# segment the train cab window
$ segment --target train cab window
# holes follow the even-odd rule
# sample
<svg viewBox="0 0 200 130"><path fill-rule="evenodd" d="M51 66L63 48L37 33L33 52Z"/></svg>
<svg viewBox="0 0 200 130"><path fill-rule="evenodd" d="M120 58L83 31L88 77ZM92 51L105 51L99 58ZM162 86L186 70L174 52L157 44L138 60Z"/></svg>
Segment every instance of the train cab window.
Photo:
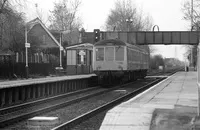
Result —
<svg viewBox="0 0 200 130"><path fill-rule="evenodd" d="M104 48L96 48L96 61L104 61Z"/></svg>
<svg viewBox="0 0 200 130"><path fill-rule="evenodd" d="M124 47L115 47L115 56L116 54L115 59L117 61L124 61Z"/></svg>
<svg viewBox="0 0 200 130"><path fill-rule="evenodd" d="M114 59L114 47L106 47L105 50L105 60L108 61L113 61Z"/></svg>

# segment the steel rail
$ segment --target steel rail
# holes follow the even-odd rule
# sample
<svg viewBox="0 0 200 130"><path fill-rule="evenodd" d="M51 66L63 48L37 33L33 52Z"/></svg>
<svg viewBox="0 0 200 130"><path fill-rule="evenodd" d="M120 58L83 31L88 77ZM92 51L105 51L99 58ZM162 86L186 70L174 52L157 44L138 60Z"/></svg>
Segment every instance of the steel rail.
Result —
<svg viewBox="0 0 200 130"><path fill-rule="evenodd" d="M85 89L72 92L68 93L62 94L55 96L45 98L36 100L34 101L28 102L21 104L8 107L2 108L0 110L0 115L3 116L4 114L19 110L23 108L31 107L32 106L37 105L48 102L55 100L59 100L58 99L74 95L74 94L78 94L89 91L93 90L99 87L91 87L93 88L89 88Z"/></svg>
<svg viewBox="0 0 200 130"><path fill-rule="evenodd" d="M102 91L91 94L74 99L64 102L52 105L53 106L49 106L44 108L38 109L34 111L29 112L21 114L22 115L18 115L14 117L8 118L4 120L0 120L0 128L3 128L10 125L11 124L13 124L26 119L36 116L43 113L58 109L65 106L70 105L77 102L93 97L99 95L103 94L107 92L112 91L119 88L127 85L132 83L134 82L129 82L131 83L128 83L121 85L111 88L110 88L106 90L102 90ZM52 98L51 100L53 100Z"/></svg>
<svg viewBox="0 0 200 130"><path fill-rule="evenodd" d="M144 86L137 89L130 93L116 99L115 100L108 103L97 108L86 113L71 120L56 127L50 130L67 130L84 121L106 110L110 109L115 106L128 99L133 98L131 97L135 96L141 92L142 92L152 86L156 84L165 78L160 78L162 79L158 79L146 85L144 85Z"/></svg>
<svg viewBox="0 0 200 130"><path fill-rule="evenodd" d="M52 105L52 106L39 109L38 109L34 111L29 112L21 114L22 115L18 115L14 117L8 118L4 120L1 120L0 123L0 128L2 128L14 123L30 118L34 116L36 116L45 112L47 112L63 107L80 101L83 100L90 98L94 96L95 96L106 93L107 92L117 89L121 87L126 86L130 84L134 83L137 81L133 82L132 82L121 85L111 88L107 90L101 91L96 93L85 95L87 96L83 96L79 98L70 100L63 103L60 103ZM137 93L147 87L151 84L156 84L154 83L158 82L164 78L157 80L147 85L145 85L145 87L140 88L133 92L133 94L128 94L127 96L129 97L128 95L133 95ZM120 100L119 101L128 97L124 96L123 95L122 99L120 98L116 100ZM11 110L15 110L14 107L12 107L8 108ZM52 96L49 100L48 98L49 101L54 100ZM19 108L22 108L23 104L21 107L19 104ZM117 101L112 101L117 104L116 102L119 102ZM35 105L34 103L31 105ZM6 111L4 110L2 109L2 111ZM44 100L46 99L41 99ZM41 100L40 103L42 102ZM56 95L55 97L57 97ZM61 97L63 97L62 95Z"/></svg>

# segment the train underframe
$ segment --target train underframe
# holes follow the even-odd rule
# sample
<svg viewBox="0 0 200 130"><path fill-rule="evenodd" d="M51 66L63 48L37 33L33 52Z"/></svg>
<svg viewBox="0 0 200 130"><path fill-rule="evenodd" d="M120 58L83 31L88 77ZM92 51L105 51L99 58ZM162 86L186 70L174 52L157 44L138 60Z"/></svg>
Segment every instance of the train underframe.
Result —
<svg viewBox="0 0 200 130"><path fill-rule="evenodd" d="M136 81L135 80L144 78L147 74L147 70L146 69L144 70L125 71L94 71L95 74L97 74L99 79L98 80L100 85L107 86L111 86L115 85L119 84L118 85L132 81Z"/></svg>

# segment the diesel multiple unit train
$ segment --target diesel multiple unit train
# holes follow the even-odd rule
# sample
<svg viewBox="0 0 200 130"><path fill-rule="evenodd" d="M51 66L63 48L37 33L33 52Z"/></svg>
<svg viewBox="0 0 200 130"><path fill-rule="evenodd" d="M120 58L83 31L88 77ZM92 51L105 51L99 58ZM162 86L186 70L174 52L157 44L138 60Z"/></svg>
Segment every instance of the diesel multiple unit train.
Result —
<svg viewBox="0 0 200 130"><path fill-rule="evenodd" d="M93 67L94 73L98 75L99 77L100 82L106 84L111 84L120 82L124 82L132 80L134 80L145 77L149 68L149 57L150 55L148 46L138 46L127 43L124 42L118 39L109 39L105 40L102 40L94 44L93 51Z"/></svg>

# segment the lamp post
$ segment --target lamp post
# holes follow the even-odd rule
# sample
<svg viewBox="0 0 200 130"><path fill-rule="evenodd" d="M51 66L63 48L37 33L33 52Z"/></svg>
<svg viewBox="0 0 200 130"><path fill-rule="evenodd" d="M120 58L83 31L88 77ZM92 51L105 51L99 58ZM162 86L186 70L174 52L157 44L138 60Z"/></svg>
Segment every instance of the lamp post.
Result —
<svg viewBox="0 0 200 130"><path fill-rule="evenodd" d="M129 33L130 29L130 26L133 21L133 19L129 18L127 20L126 18L127 26L127 30Z"/></svg>
<svg viewBox="0 0 200 130"><path fill-rule="evenodd" d="M133 21L131 18L127 18L129 19L126 19L127 27L127 42L130 42L130 38L128 37L130 37L128 32L130 32L130 26Z"/></svg>
<svg viewBox="0 0 200 130"><path fill-rule="evenodd" d="M193 29L193 0L191 0L191 29ZM191 59L190 57L191 63L192 68L193 66L193 51L191 47Z"/></svg>
<svg viewBox="0 0 200 130"><path fill-rule="evenodd" d="M60 30L60 44L59 48L60 52L60 69L63 69L62 64L62 50L63 50L62 46L61 42L62 44L62 32Z"/></svg>
<svg viewBox="0 0 200 130"><path fill-rule="evenodd" d="M25 76L28 80L29 75L29 71L28 62L28 48L30 48L30 43L27 43L27 27L25 24L25 51L26 55L25 53L26 57L26 62L25 69L26 75Z"/></svg>

